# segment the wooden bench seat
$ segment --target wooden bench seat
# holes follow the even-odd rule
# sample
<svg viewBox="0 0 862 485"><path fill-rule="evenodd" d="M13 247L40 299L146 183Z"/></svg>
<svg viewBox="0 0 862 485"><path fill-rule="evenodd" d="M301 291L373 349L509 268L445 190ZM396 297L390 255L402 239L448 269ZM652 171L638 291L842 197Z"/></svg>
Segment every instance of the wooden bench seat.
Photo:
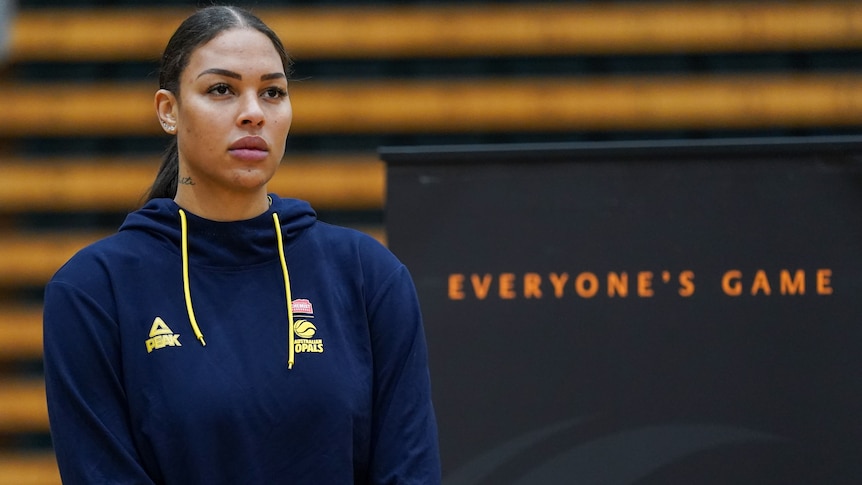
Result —
<svg viewBox="0 0 862 485"><path fill-rule="evenodd" d="M48 280L73 254L86 245L108 234L102 233L78 232L43 232L27 234L12 233L6 232L0 240L0 252L3 256L0 260L0 287L12 288L19 287L32 287L44 285Z"/></svg>
<svg viewBox="0 0 862 485"><path fill-rule="evenodd" d="M105 158L93 159L18 159L6 157L0 159L0 211L10 212L17 211L127 211L138 207L154 178L160 163L158 158L126 159ZM315 208L353 210L382 209L385 195L385 167L375 154L364 155L298 156L288 154L268 187L271 191L287 197L294 197L310 201Z"/></svg>
<svg viewBox="0 0 862 485"><path fill-rule="evenodd" d="M60 485L61 483L56 461L52 450L38 453L10 452L0 453L0 483L12 485Z"/></svg>
<svg viewBox="0 0 862 485"><path fill-rule="evenodd" d="M520 77L511 79L371 80L344 82L295 82L291 86L294 117L292 134L461 133L608 130L717 129L857 126L862 118L862 74L823 74L749 74L694 76L543 77ZM160 134L153 107L153 86L147 83L59 85L38 84L0 84L4 97L4 116L0 118L0 136L110 136ZM63 97L45 96L46 92L64 92Z"/></svg>
<svg viewBox="0 0 862 485"><path fill-rule="evenodd" d="M386 7L264 8L255 10L280 36L296 58L369 58L652 53L677 52L736 52L799 49L836 49L862 46L862 4L843 1L805 2L647 2L624 4L551 4L390 6ZM12 29L11 54L12 61L112 61L157 59L172 32L191 10L170 8L96 9L22 9Z"/></svg>
<svg viewBox="0 0 862 485"><path fill-rule="evenodd" d="M20 378L4 378L0 379L0 433L47 432L48 428L47 406L46 402L44 380L35 378L24 379Z"/></svg>
<svg viewBox="0 0 862 485"><path fill-rule="evenodd" d="M10 361L39 359L42 354L42 305L26 305L11 303L2 303L0 307L0 343L0 363Z"/></svg>

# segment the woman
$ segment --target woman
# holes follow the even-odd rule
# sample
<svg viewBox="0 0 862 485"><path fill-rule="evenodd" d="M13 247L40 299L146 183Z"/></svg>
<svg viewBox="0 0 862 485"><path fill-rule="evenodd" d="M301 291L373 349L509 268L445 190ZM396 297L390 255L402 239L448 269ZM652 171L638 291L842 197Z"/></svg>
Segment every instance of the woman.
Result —
<svg viewBox="0 0 862 485"><path fill-rule="evenodd" d="M186 19L166 46L154 105L165 132L176 135L145 206L128 216L118 233L84 249L59 270L46 288L44 312L45 373L52 438L64 483L265 484L438 484L439 461L421 316L408 270L378 242L358 232L321 223L307 202L267 195L266 186L282 159L292 116L286 85L290 62L278 37L250 12L230 7L208 7Z"/></svg>

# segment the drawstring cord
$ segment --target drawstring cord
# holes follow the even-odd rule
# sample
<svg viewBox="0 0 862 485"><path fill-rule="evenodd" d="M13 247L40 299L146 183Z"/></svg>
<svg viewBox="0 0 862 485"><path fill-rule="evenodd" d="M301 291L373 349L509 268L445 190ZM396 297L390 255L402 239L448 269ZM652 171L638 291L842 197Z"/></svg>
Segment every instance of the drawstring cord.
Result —
<svg viewBox="0 0 862 485"><path fill-rule="evenodd" d="M203 346L206 346L203 335L198 326L194 313L191 299L189 279L188 237L187 222L185 213L181 208L179 212L181 224L181 232L182 242L181 246L182 252L182 261L183 279L184 293L188 316L193 330L197 338Z"/></svg>
<svg viewBox="0 0 862 485"><path fill-rule="evenodd" d="M294 319L288 269L284 252L282 231L280 222L277 213L273 213L273 218L278 244L278 251L284 279L288 318L288 369L292 369L295 361L294 336ZM187 221L185 212L180 208L179 212L181 224L181 240L183 280L183 287L188 317L194 333L203 346L206 346L203 335L199 328L194 314L191 297L189 278L188 237Z"/></svg>
<svg viewBox="0 0 862 485"><path fill-rule="evenodd" d="M288 369L292 369L295 360L294 339L294 320L292 304L291 290L289 280L289 275L283 245L283 238L278 214L274 212L273 217L278 243L278 248L285 286L285 293L287 305L288 319Z"/></svg>

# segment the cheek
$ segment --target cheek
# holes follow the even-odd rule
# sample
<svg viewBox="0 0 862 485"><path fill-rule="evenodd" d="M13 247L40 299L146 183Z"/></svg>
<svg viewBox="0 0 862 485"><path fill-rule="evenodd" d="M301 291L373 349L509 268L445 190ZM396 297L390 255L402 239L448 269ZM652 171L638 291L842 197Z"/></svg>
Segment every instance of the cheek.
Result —
<svg viewBox="0 0 862 485"><path fill-rule="evenodd" d="M184 144L189 150L196 153L200 153L208 151L208 145L210 145L207 141L205 134L202 132L198 131L194 125L186 125L183 135L183 140Z"/></svg>
<svg viewBox="0 0 862 485"><path fill-rule="evenodd" d="M279 135L280 139L287 137L292 121L292 111L288 109L285 113L281 113L280 115L275 117L272 121L272 125L274 129Z"/></svg>
<svg viewBox="0 0 862 485"><path fill-rule="evenodd" d="M285 130L289 129L292 121L293 113L292 109L292 105L288 102L284 107L283 111L279 115L276 120L276 122L281 128Z"/></svg>
<svg viewBox="0 0 862 485"><path fill-rule="evenodd" d="M198 112L192 115L187 115L186 120L182 127L183 134L189 144L195 146L197 150L207 152L213 150L216 144L215 142L219 131L219 126L222 124L217 112L210 113Z"/></svg>
<svg viewBox="0 0 862 485"><path fill-rule="evenodd" d="M232 115L227 107L207 102L196 97L195 99L186 102L184 108L180 113L180 120L184 122L187 132L192 133L204 134L226 124L232 124Z"/></svg>

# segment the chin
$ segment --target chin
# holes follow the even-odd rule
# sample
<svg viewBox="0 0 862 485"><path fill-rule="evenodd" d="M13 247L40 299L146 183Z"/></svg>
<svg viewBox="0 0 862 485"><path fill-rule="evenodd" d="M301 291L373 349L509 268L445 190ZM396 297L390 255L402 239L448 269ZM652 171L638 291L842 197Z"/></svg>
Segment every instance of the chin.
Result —
<svg viewBox="0 0 862 485"><path fill-rule="evenodd" d="M243 171L234 175L232 179L232 184L240 188L247 190L256 190L266 185L270 180L274 174L273 172L266 172L255 170L250 171Z"/></svg>

